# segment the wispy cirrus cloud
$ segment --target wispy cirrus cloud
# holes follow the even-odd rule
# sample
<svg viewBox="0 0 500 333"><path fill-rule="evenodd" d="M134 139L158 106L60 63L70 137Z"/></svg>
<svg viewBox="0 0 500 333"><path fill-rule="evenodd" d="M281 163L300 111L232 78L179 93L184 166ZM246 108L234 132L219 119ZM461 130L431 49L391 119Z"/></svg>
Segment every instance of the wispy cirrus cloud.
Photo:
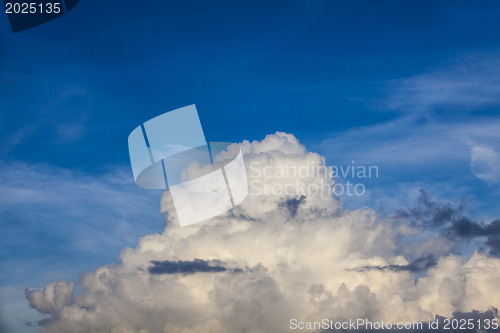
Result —
<svg viewBox="0 0 500 333"><path fill-rule="evenodd" d="M133 246L140 235L155 230L161 230L163 226L156 197L158 193L141 191L134 184L132 173L126 168L114 167L102 174L90 174L44 164L11 161L0 163L0 202L0 229L0 308L4 317L0 321L6 326L5 330L13 331L10 326L15 327L17 321L28 322L40 320L39 316L24 303L17 300L22 299L26 286L42 286L47 279L77 278L82 269L91 269L115 259L124 245ZM36 328L25 327L26 331L33 332Z"/></svg>
<svg viewBox="0 0 500 333"><path fill-rule="evenodd" d="M30 142L63 145L71 144L84 140L87 133L87 125L93 101L91 95L86 87L79 82L72 82L69 86L66 80L59 78L52 78L52 81L42 80L36 74L28 75L13 74L8 72L0 74L0 108L10 111L1 120L0 129L2 133L2 145L0 149L0 154L7 155L23 144ZM19 90L22 91L23 102L29 101L32 103L20 103L18 98L13 98L9 94ZM14 117L15 113L19 117Z"/></svg>
<svg viewBox="0 0 500 333"><path fill-rule="evenodd" d="M417 193L419 188L425 188L442 197L472 196L489 197L488 201L482 200L476 203L484 205L485 210L494 210L494 206L488 204L492 197L500 197L500 190L494 186L497 175L498 166L495 162L500 146L500 119L488 117L465 121L457 120L437 121L431 118L423 119L416 115L407 115L391 121L367 126L352 128L345 131L332 134L313 148L325 155L331 165L374 165L378 167L379 175L377 179L358 180L366 184L367 196L346 198L349 202L356 200L356 204L374 205L369 200L376 200L391 210L409 203L408 199L413 200L417 197L408 198L407 193Z"/></svg>
<svg viewBox="0 0 500 333"><path fill-rule="evenodd" d="M390 211L417 198L409 193L417 193L419 188L424 188L441 197L465 196L474 198L478 208L485 214L484 218L494 218L499 211L490 203L500 198L500 191L496 185L500 178L498 158L500 151L500 120L496 111L500 105L500 64L498 52L463 55L445 62L435 69L409 77L405 77L382 83L384 87L383 96L377 100L371 100L371 106L379 109L398 111L393 119L379 123L351 128L331 134L313 148L326 156L331 164L340 165L356 164L378 166L381 175L378 179L362 181L367 185L367 194L362 197L345 197L346 203L350 208L360 204L380 207L381 212Z"/></svg>
<svg viewBox="0 0 500 333"><path fill-rule="evenodd" d="M388 97L383 103L389 109L408 112L434 112L452 107L453 112L473 111L480 108L500 105L500 62L498 53L485 53L483 54L471 54L460 56L442 65L438 69L410 77L393 80L388 83Z"/></svg>

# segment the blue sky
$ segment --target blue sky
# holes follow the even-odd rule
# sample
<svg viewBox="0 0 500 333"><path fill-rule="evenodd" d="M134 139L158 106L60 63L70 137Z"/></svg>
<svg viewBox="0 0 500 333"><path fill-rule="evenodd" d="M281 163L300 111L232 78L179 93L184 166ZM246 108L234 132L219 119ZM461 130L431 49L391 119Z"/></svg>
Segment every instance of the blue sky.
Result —
<svg viewBox="0 0 500 333"><path fill-rule="evenodd" d="M0 15L0 167L3 187L0 191L1 319L9 329L39 318L24 299L24 288L41 288L46 282L60 279L75 280L81 273L118 259L122 247L135 245L139 236L164 229L159 209L160 192L145 191L135 186L129 164L127 136L135 127L158 114L195 103L208 141L259 140L279 130L293 134L310 149L324 155L330 165L366 164L379 166L380 177L366 181L367 195L359 198L344 198L347 208L371 207L385 215L402 206L414 204L421 187L437 199L455 202L465 196L471 215L478 221L489 221L499 217L500 109L500 2L440 1L424 3L420 1L265 1L99 2L82 0L72 11L49 23L13 35L6 15Z"/></svg>

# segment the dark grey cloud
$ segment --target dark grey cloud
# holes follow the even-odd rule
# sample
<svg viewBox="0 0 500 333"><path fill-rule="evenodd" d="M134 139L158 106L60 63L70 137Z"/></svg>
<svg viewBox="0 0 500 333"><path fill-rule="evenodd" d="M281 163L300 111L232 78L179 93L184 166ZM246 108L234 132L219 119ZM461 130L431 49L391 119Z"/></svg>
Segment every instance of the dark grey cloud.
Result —
<svg viewBox="0 0 500 333"><path fill-rule="evenodd" d="M500 259L500 236L498 235L494 236L489 236L486 242L486 245L489 246L490 250L490 254L496 257L499 257Z"/></svg>
<svg viewBox="0 0 500 333"><path fill-rule="evenodd" d="M195 259L191 261L185 261L181 260L175 261L171 261L167 260L163 261L151 261L152 266L148 267L148 272L152 274L181 274L210 273L214 273L227 271L227 269L222 261L216 260L209 260Z"/></svg>
<svg viewBox="0 0 500 333"><path fill-rule="evenodd" d="M286 208L289 212L291 217L294 218L297 213L299 206L303 203L305 203L306 198L303 194L302 196L294 198L288 198L280 203L279 206L282 207Z"/></svg>
<svg viewBox="0 0 500 333"><path fill-rule="evenodd" d="M419 226L425 228L436 228L440 229L444 237L457 242L478 237L488 237L486 244L490 249L489 254L493 256L500 257L500 218L489 223L485 223L480 221L474 221L465 214L465 199L462 198L458 204L446 203L435 201L427 194L425 190L420 189L420 195L418 199L417 206L412 208L406 208L397 210L393 217L397 219L400 219L413 226Z"/></svg>
<svg viewBox="0 0 500 333"><path fill-rule="evenodd" d="M461 199L459 205L454 205L450 203L443 203L435 201L430 197L424 189L419 190L420 195L417 201L417 206L412 208L406 208L398 209L393 216L397 218L404 219L409 223L414 226L438 227L454 221L463 217L463 212L465 208L465 199Z"/></svg>
<svg viewBox="0 0 500 333"><path fill-rule="evenodd" d="M468 333L491 332L499 332L499 329L494 329L493 326L487 329L485 324L489 322L491 324L493 319L498 318L498 308L493 307L488 310L483 312L475 310L468 312L454 312L452 317L448 318L443 316L438 315L430 322L438 322L437 327L430 328L429 321L425 322L420 322L422 326L420 328L400 329L377 329L376 332L383 333L395 332L416 333L434 333L459 332ZM342 329L338 330L332 329L334 330L321 330L320 333L333 332L341 332L364 333L373 332L376 330L360 329L356 330L350 329ZM456 323L464 329L452 329L452 322ZM466 328L469 320L473 323L474 327L472 328ZM450 321L449 328L445 328L445 321Z"/></svg>
<svg viewBox="0 0 500 333"><path fill-rule="evenodd" d="M455 221L449 229L450 233L458 236L467 238L479 236L483 236L500 235L500 219L497 219L487 224L479 222L473 222L467 218L463 217Z"/></svg>
<svg viewBox="0 0 500 333"><path fill-rule="evenodd" d="M488 311L482 312L475 310L468 312L454 312L451 320L455 320L459 325L470 320L474 323L474 329L463 329L457 330L449 329L445 331L451 332L456 331L473 333L480 332L500 332L499 328L490 327L488 328L486 327L488 322L491 323L493 319L498 318L498 309L492 306ZM440 326L438 332L444 332L442 322L443 324L446 317L437 315L435 319L439 320ZM478 323L482 323L480 328Z"/></svg>
<svg viewBox="0 0 500 333"><path fill-rule="evenodd" d="M387 265L381 266L383 265L373 266L365 266L354 269L357 271L377 270L384 271L388 270L391 271L403 271L418 272L425 271L431 267L436 265L435 258L431 255L419 258L407 265Z"/></svg>

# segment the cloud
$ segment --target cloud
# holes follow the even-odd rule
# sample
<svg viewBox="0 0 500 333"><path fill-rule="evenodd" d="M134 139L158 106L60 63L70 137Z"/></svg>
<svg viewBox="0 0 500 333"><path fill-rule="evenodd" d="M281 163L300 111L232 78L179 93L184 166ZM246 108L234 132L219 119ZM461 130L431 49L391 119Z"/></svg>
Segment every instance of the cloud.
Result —
<svg viewBox="0 0 500 333"><path fill-rule="evenodd" d="M393 216L396 218L406 219L411 225L422 225L428 227L437 227L449 223L453 223L461 219L466 218L462 215L464 210L465 202L463 198L460 200L459 204L455 206L450 202L443 203L435 201L430 197L424 189L420 189L420 195L417 202L417 206L412 208L404 208L397 210Z"/></svg>
<svg viewBox="0 0 500 333"><path fill-rule="evenodd" d="M428 172L431 167L434 172L449 170L453 166L455 171L461 171L460 167L463 166L466 171L470 172L471 154L473 147L490 147L490 151L497 149L500 136L498 129L500 125L500 120L492 118L478 118L464 122L459 120L447 121L437 121L431 118L425 119L419 114L410 114L389 121L368 126L354 127L342 132L334 134L320 143L316 148L320 150L336 163L349 163L353 160L359 163L372 163L385 167L380 169L381 175L386 169L386 176L388 171L400 173L404 171L405 175L411 176L414 172Z"/></svg>
<svg viewBox="0 0 500 333"><path fill-rule="evenodd" d="M461 218L461 219L454 221L449 230L452 235L456 235L460 237L469 238L480 236L499 235L500 233L500 219L495 220L487 224L472 221L464 217Z"/></svg>
<svg viewBox="0 0 500 333"><path fill-rule="evenodd" d="M42 316L28 307L23 295L26 287L43 287L48 281L57 281L63 279L74 280L83 272L88 271L115 260L124 246L135 245L141 235L162 230L163 224L158 210L157 193L142 191L135 186L130 170L118 167L109 168L102 174L93 174L37 163L7 161L0 163L0 202L0 219L1 223L0 244L0 275L2 284L0 288L0 322L7 327L0 327L1 332L15 331L19 323L39 321Z"/></svg>
<svg viewBox="0 0 500 333"><path fill-rule="evenodd" d="M0 209L0 216L5 220L2 251L18 250L5 247L14 242L36 247L40 250L47 243L55 243L51 246L57 246L93 253L97 253L102 257L102 249L112 246L121 246L128 233L139 227L136 221L141 216L151 220L149 211L155 206L148 201L155 196L137 190L129 171L122 168L114 168L103 174L93 175L67 169L34 163L9 162L0 164L0 180L2 184L0 191L0 199L4 204ZM44 240L40 239L36 237L44 234ZM136 242L128 238L127 242ZM24 256L28 249L23 249Z"/></svg>
<svg viewBox="0 0 500 333"><path fill-rule="evenodd" d="M180 228L169 192L165 191L161 200L161 209L166 221L164 233L142 236L136 248L124 248L120 263L107 265L80 276L81 292L58 302L47 290L58 289L49 284L44 291L27 291L27 297L33 307L41 312L50 310L50 320L42 323L44 332L92 332L96 331L123 332L272 332L289 331L289 319L307 320L363 318L388 321L427 320L437 315L450 316L455 312L486 311L492 306L500 307L500 295L492 293L500 277L500 259L490 258L482 253L474 253L469 259L454 255L423 258L409 262L402 253L405 236L420 232L418 225L405 225L393 218L381 219L370 209L346 210L336 198L326 191L311 191L322 186L334 186L333 180L325 174L312 171L328 167L323 157L306 149L293 135L277 132L261 141L243 142L239 145L244 153L250 187L249 195L242 204L222 215L189 227ZM416 281L412 271L427 270L427 275ZM280 171L294 169L308 172L297 173ZM382 267L359 271L358 267ZM266 192L267 187L276 190Z"/></svg>
<svg viewBox="0 0 500 333"><path fill-rule="evenodd" d="M500 236L498 235L492 235L487 238L486 244L490 249L490 254L492 255L500 258Z"/></svg>
<svg viewBox="0 0 500 333"><path fill-rule="evenodd" d="M416 285L423 293L420 297L419 304L433 313L445 316L451 316L454 312L485 311L489 310L492 306L498 308L498 303L500 300L500 295L497 294L487 295L487 288L491 287L490 283L497 278L500 266L500 260L495 258L488 259L486 256L476 253L467 260L460 256L450 256L439 258L437 265L429 270L427 276L420 278ZM485 305L489 302L489 306Z"/></svg>
<svg viewBox="0 0 500 333"><path fill-rule="evenodd" d="M72 303L75 284L74 282L70 283L63 281L47 284L44 290L25 290L26 297L32 305L34 305L38 311L47 314L56 313L66 306Z"/></svg>
<svg viewBox="0 0 500 333"><path fill-rule="evenodd" d="M5 138L0 149L0 154L8 155L21 145L37 144L54 145L52 144L65 145L70 144L84 140L87 132L88 113L92 106L92 101L86 88L74 86L68 87L67 79L60 82L40 82L39 77L1 74L0 87L8 91L10 87L3 87L7 81L12 80L18 85L25 95L26 100L34 101L33 103L36 107L25 107L19 104L17 99L5 98L5 110L22 110L23 123L18 126L14 123L4 127ZM41 88L33 90L33 86Z"/></svg>
<svg viewBox="0 0 500 333"><path fill-rule="evenodd" d="M497 319L498 321L498 309L494 307L486 311L482 312L476 310L468 312L455 312L451 319L455 319L459 321L460 324L463 320L468 321L473 321L476 323L480 322L483 323L492 322L492 320ZM483 332L481 331L492 332L499 330L492 327L488 329L475 329L473 330L469 329L467 330L477 332L475 331ZM445 318L441 316L437 316L437 320L438 318L442 322Z"/></svg>
<svg viewBox="0 0 500 333"><path fill-rule="evenodd" d="M500 104L500 63L497 51L462 55L446 61L435 69L431 68L426 72L385 82L387 97L378 101L378 108L382 110L400 111L395 118L381 123L351 128L343 132L334 133L315 148L329 159L343 166L354 161L358 164L377 165L385 182L381 184L372 181L367 188L367 195L361 198L355 197L347 198L345 204L351 208L367 205L391 210L408 203L409 198L402 194L423 187L448 197L476 193L494 198L487 201L497 200L500 193L496 187L484 188L484 184L497 184L500 179L499 159L500 145L499 121L496 110ZM486 200L480 200L481 210L491 215L493 210ZM477 178L485 183L476 183ZM391 182L391 187L386 186L386 182Z"/></svg>
<svg viewBox="0 0 500 333"><path fill-rule="evenodd" d="M427 256L418 258L410 263L405 265L398 265L392 264L394 265L376 266L366 266L354 269L357 271L376 270L385 271L383 270L399 271L403 271L418 272L425 271L431 267L436 265L435 259L433 255L429 255Z"/></svg>
<svg viewBox="0 0 500 333"><path fill-rule="evenodd" d="M292 218L297 214L297 211L299 207L302 203L304 203L306 197L303 194L302 196L295 198L289 198L284 200L279 204L280 206L285 208L289 211Z"/></svg>
<svg viewBox="0 0 500 333"><path fill-rule="evenodd" d="M478 118L464 122L457 119L446 121L437 121L431 117L425 119L419 114L411 114L389 121L369 126L355 127L343 132L334 134L314 147L337 166L348 166L354 161L356 165L376 165L379 170L379 177L371 185L377 189L377 198L395 186L388 187L384 184L377 186L381 178L395 185L414 182L422 184L425 180L425 187L441 188L450 187L450 191L447 195L456 195L458 189L468 193L477 191L476 187L483 186L483 183L476 185L475 180L478 178L489 183L494 183L498 176L496 159L500 141L499 120L492 118ZM457 188L457 179L461 187ZM440 180L437 187L435 180ZM392 200L388 196L387 201Z"/></svg>
<svg viewBox="0 0 500 333"><path fill-rule="evenodd" d="M410 225L423 228L434 228L440 231L444 236L453 241L458 242L462 240L468 240L480 237L488 237L485 245L490 246L490 254L494 256L498 256L496 239L500 234L500 219L496 219L488 223L473 220L465 214L465 199L462 198L457 204L435 201L429 196L425 190L420 189L420 194L416 207L399 209L390 217L397 220L401 220Z"/></svg>
<svg viewBox="0 0 500 333"><path fill-rule="evenodd" d="M432 71L407 78L392 81L389 85L390 91L386 104L388 108L400 111L419 112L425 111L432 112L452 107L461 111L470 111L483 107L489 107L500 104L500 61L498 61L498 54L471 54L456 58L438 70Z"/></svg>
<svg viewBox="0 0 500 333"><path fill-rule="evenodd" d="M430 332L441 333L452 331L453 327L461 327L459 331L468 333L491 332L497 332L496 325L492 324L496 320L498 320L498 309L494 307L490 309L482 312L475 310L468 312L456 312L450 317L438 316L431 318L427 321L400 323L409 325L413 328L403 329L399 329L402 331L412 333L432 333ZM343 329L339 330L335 329L330 329L322 330L319 332L355 332L360 333L371 332L375 331L366 327L370 324L367 324L358 329ZM393 332L398 327L395 325L390 329L376 329L377 332L386 333ZM375 325L372 322L372 327ZM490 327L487 329L484 327Z"/></svg>
<svg viewBox="0 0 500 333"><path fill-rule="evenodd" d="M215 260L208 261L200 259L195 259L191 261L185 261L181 260L175 261L171 261L167 260L163 261L151 261L152 266L148 267L148 272L152 274L193 274L202 272L207 273L225 272L228 269L222 265L223 263L219 261Z"/></svg>
<svg viewBox="0 0 500 333"><path fill-rule="evenodd" d="M486 182L497 183L500 179L500 154L491 148L490 147L474 146L471 150L471 160L470 167L472 172L479 178Z"/></svg>

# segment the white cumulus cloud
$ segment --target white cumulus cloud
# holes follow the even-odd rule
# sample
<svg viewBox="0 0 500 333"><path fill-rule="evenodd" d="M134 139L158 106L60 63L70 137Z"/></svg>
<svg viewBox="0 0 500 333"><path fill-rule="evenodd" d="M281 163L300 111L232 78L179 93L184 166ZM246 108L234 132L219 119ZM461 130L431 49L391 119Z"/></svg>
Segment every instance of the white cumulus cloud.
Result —
<svg viewBox="0 0 500 333"><path fill-rule="evenodd" d="M179 227L174 206L168 191L164 192L161 201L161 209L166 221L164 233L142 236L136 248L125 248L121 255L121 263L107 265L80 277L81 292L75 295L73 283L60 282L48 284L45 290L27 290L26 295L32 307L51 316L43 322L44 332L142 332L194 332L290 332L289 319L306 320L367 318L371 320L398 321L428 320L436 315L450 316L457 311L488 310L491 306L500 307L500 296L494 293L500 278L500 260L475 252L469 260L458 256L445 256L430 264L428 273L416 282L412 270L417 266L402 255L400 238L416 232L411 226L398 224L391 219L380 219L371 209L345 210L339 201L327 189L334 185L323 157L306 149L293 135L279 132L260 141L242 143L249 183L249 195L245 201L231 211L202 223L183 228ZM413 250L418 251L417 244L411 244ZM424 241L422 247L430 247Z"/></svg>

